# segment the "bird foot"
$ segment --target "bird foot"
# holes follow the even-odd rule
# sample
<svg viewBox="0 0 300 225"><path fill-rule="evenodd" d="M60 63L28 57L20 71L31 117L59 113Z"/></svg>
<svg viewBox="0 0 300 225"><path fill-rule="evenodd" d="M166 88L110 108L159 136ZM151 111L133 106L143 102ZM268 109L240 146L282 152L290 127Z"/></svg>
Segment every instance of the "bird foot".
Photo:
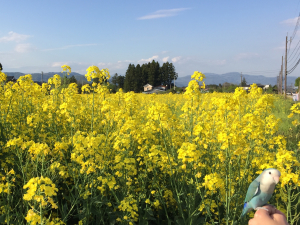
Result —
<svg viewBox="0 0 300 225"><path fill-rule="evenodd" d="M263 207L258 207L254 209L257 210L255 211L262 209L263 209L267 211L269 211L269 210Z"/></svg>

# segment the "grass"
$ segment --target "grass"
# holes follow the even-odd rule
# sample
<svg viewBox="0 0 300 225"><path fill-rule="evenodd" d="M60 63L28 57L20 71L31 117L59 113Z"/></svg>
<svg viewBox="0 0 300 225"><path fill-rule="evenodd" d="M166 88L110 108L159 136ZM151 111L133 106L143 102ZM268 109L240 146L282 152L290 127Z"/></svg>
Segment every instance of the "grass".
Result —
<svg viewBox="0 0 300 225"><path fill-rule="evenodd" d="M276 99L274 103L275 108L274 106L273 112L275 116L281 120L279 124L278 134L281 135L285 136L287 141L287 149L299 152L299 149L298 144L300 140L300 128L295 126L293 126L292 121L296 118L294 117L298 117L298 120L300 120L300 116L295 114L293 118L288 118L288 116L291 112L290 109L295 102L291 99L290 98L284 99L284 97L278 96L280 97Z"/></svg>

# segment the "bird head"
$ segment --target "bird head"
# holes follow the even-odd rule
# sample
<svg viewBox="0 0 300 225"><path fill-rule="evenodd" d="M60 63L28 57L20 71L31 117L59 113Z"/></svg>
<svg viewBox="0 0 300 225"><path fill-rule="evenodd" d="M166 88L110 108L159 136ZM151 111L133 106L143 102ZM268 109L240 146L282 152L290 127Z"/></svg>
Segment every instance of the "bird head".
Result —
<svg viewBox="0 0 300 225"><path fill-rule="evenodd" d="M279 181L281 175L280 171L276 170L278 169L268 168L270 169L266 169L261 173L262 177L263 183L267 183L270 184L275 183L276 185Z"/></svg>

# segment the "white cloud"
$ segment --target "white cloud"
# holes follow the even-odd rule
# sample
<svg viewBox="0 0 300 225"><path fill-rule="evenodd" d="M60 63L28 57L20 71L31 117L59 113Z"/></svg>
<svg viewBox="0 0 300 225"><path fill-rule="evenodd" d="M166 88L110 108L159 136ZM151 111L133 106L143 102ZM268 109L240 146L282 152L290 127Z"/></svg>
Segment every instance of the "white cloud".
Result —
<svg viewBox="0 0 300 225"><path fill-rule="evenodd" d="M160 10L158 10L148 15L137 18L138 20L153 19L167 17L175 16L179 14L179 12L184 11L189 9L191 8L175 8L177 9Z"/></svg>
<svg viewBox="0 0 300 225"><path fill-rule="evenodd" d="M174 62L174 63L179 61L181 58L181 56L176 57L172 58L172 62Z"/></svg>
<svg viewBox="0 0 300 225"><path fill-rule="evenodd" d="M144 59L138 60L138 63L148 62L152 62L150 61L155 60L159 58L159 57L160 56L156 55L154 56L153 56L147 59Z"/></svg>
<svg viewBox="0 0 300 225"><path fill-rule="evenodd" d="M97 66L102 67L106 66L110 63L105 63L101 62L97 64Z"/></svg>
<svg viewBox="0 0 300 225"><path fill-rule="evenodd" d="M67 65L70 63L66 62L53 62L51 66L52 67L61 67L63 65Z"/></svg>
<svg viewBox="0 0 300 225"><path fill-rule="evenodd" d="M295 26L297 22L298 18L299 17L295 17L295 18L288 19L281 22L279 23L282 24L290 26Z"/></svg>
<svg viewBox="0 0 300 225"><path fill-rule="evenodd" d="M27 39L32 36L29 35L19 34L12 31L10 31L7 36L2 37L0 38L0 42L8 42L10 41L19 42Z"/></svg>
<svg viewBox="0 0 300 225"><path fill-rule="evenodd" d="M120 60L116 62L111 63L113 62L101 62L97 63L97 67L98 65L99 69L108 68L110 70L126 70L128 68L128 64L131 63L133 63L132 60L124 60L122 61Z"/></svg>
<svg viewBox="0 0 300 225"><path fill-rule="evenodd" d="M16 45L15 50L14 48L15 52L22 53L28 52L31 51L36 50L36 48L30 44L28 43L23 43L25 44L20 44Z"/></svg>
<svg viewBox="0 0 300 225"><path fill-rule="evenodd" d="M164 62L167 62L169 58L169 56L165 57L161 60Z"/></svg>

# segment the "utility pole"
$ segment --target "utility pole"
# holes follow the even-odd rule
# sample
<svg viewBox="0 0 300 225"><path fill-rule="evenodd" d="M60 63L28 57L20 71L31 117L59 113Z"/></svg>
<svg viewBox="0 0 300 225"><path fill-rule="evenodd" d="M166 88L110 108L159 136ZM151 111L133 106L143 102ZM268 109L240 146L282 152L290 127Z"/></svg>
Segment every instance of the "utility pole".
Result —
<svg viewBox="0 0 300 225"><path fill-rule="evenodd" d="M43 85L43 70L41 73L41 82Z"/></svg>
<svg viewBox="0 0 300 225"><path fill-rule="evenodd" d="M278 94L281 92L279 91L280 89L279 90L280 84L280 71L279 74L277 77L277 82Z"/></svg>
<svg viewBox="0 0 300 225"><path fill-rule="evenodd" d="M300 101L300 82L299 80L298 87L298 93L297 100Z"/></svg>
<svg viewBox="0 0 300 225"><path fill-rule="evenodd" d="M281 75L280 82L280 93L282 94L283 80L283 55L282 58L281 71L280 77Z"/></svg>
<svg viewBox="0 0 300 225"><path fill-rule="evenodd" d="M286 42L285 57L285 71L284 73L285 77L284 92L285 92L284 94L285 98L287 98L286 94L287 88L287 46L288 38L286 35Z"/></svg>

